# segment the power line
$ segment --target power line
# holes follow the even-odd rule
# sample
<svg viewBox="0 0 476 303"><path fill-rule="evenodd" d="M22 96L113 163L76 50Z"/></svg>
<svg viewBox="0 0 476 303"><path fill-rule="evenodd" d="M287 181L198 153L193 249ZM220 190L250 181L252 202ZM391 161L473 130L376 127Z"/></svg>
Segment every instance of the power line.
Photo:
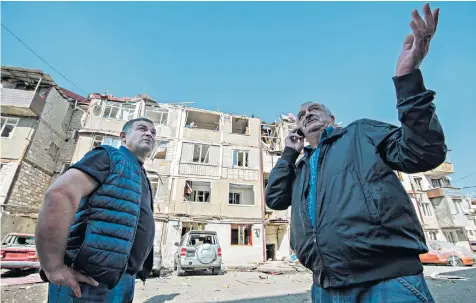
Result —
<svg viewBox="0 0 476 303"><path fill-rule="evenodd" d="M86 95L88 95L88 93L87 93L75 84L60 72L50 64L32 49L24 42L9 29L2 23L1 26L6 30L22 44L35 55L46 64L62 77L71 84Z"/></svg>
<svg viewBox="0 0 476 303"><path fill-rule="evenodd" d="M456 181L453 182L458 182L471 176L476 174L476 172L472 172L474 173L471 173L461 178Z"/></svg>

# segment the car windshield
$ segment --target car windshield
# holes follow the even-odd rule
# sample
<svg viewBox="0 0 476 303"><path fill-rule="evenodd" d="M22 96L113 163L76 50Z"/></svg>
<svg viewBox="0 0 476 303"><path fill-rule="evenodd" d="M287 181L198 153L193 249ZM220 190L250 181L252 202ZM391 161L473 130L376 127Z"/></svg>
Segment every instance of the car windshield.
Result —
<svg viewBox="0 0 476 303"><path fill-rule="evenodd" d="M206 234L191 234L189 238L188 245L191 246L197 246L203 244L216 244L215 237L214 235Z"/></svg>

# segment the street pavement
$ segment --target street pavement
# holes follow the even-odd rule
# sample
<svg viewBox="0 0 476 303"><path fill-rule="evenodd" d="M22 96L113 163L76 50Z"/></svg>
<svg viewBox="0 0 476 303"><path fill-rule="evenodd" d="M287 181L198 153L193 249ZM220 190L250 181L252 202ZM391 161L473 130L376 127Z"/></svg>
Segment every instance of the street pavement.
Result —
<svg viewBox="0 0 476 303"><path fill-rule="evenodd" d="M157 303L164 302L196 303L201 302L227 302L250 303L266 302L289 303L299 303L310 302L310 295L309 291L312 281L311 275L307 272L289 272L281 274L268 274L256 271L250 272L231 272L218 276L198 274L182 277L178 277L173 274L169 276L147 280L145 285L138 279L136 286L135 302ZM476 302L476 267L462 269L443 266L425 266L425 273L429 286L437 302L450 303L471 303ZM43 283L14 285L7 285L9 279L18 279L18 277L10 278L2 277L1 302L10 303L16 302L21 303L25 302L40 303L46 302L47 284ZM455 275L466 278L468 280L452 280L432 279L431 276L439 273L446 275ZM34 275L27 279L32 279Z"/></svg>

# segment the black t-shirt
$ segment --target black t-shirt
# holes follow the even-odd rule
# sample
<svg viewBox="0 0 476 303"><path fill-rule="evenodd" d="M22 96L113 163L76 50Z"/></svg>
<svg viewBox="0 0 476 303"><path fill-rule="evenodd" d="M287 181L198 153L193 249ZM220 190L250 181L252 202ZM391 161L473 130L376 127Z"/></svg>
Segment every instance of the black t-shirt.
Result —
<svg viewBox="0 0 476 303"><path fill-rule="evenodd" d="M133 275L142 270L143 265L153 246L155 233L155 222L153 216L153 200L152 200L150 184L141 161L137 160L141 167L142 171L141 175L142 179L141 210L135 238L128 262L127 268L127 272ZM108 151L98 148L89 152L78 162L70 167L83 171L94 179L100 184L104 183L109 174L110 162Z"/></svg>

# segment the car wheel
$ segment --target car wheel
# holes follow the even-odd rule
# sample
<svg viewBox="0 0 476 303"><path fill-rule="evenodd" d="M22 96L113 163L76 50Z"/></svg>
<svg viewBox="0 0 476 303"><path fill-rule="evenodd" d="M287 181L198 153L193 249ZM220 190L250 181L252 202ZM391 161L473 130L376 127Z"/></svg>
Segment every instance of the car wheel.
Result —
<svg viewBox="0 0 476 303"><path fill-rule="evenodd" d="M214 267L216 268L212 268L212 274L215 275L219 275L220 273L220 269L222 268L218 267Z"/></svg>
<svg viewBox="0 0 476 303"><path fill-rule="evenodd" d="M185 271L183 270L182 269L180 266L181 265L177 265L177 276L181 276L185 275Z"/></svg>
<svg viewBox="0 0 476 303"><path fill-rule="evenodd" d="M452 266L457 266L459 267L464 266L464 265L460 258L456 257L457 256L453 256L448 258L449 264Z"/></svg>

